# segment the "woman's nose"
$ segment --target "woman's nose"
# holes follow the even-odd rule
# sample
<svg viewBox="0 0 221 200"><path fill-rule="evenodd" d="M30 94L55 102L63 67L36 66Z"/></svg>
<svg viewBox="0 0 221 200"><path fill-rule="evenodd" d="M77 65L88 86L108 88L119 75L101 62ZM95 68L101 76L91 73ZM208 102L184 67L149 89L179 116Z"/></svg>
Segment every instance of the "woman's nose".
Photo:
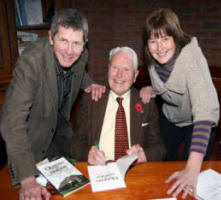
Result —
<svg viewBox="0 0 221 200"><path fill-rule="evenodd" d="M157 50L160 51L163 49L163 43L159 41L157 44Z"/></svg>

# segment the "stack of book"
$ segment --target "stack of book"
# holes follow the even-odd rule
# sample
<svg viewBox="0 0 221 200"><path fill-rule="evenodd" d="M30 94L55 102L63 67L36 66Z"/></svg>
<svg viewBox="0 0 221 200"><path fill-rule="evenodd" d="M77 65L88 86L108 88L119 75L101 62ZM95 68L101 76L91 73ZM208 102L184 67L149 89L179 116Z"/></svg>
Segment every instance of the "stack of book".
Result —
<svg viewBox="0 0 221 200"><path fill-rule="evenodd" d="M201 172L198 178L197 191L197 200L220 200L221 198L221 174L216 171L212 169L208 169L206 170Z"/></svg>
<svg viewBox="0 0 221 200"><path fill-rule="evenodd" d="M34 33L21 31L17 31L18 47L19 55L21 55L21 54L28 45L32 42L36 41L38 38L38 34Z"/></svg>
<svg viewBox="0 0 221 200"><path fill-rule="evenodd" d="M50 162L47 160L45 160L37 164L36 166L39 171L48 182L52 184L57 191L64 197L78 190L87 185L90 181L74 166L67 159L63 157L62 157L58 159ZM42 179L39 183L42 184Z"/></svg>
<svg viewBox="0 0 221 200"><path fill-rule="evenodd" d="M42 6L41 1L41 0L14 0L15 2L16 23L17 26L36 25L43 24Z"/></svg>

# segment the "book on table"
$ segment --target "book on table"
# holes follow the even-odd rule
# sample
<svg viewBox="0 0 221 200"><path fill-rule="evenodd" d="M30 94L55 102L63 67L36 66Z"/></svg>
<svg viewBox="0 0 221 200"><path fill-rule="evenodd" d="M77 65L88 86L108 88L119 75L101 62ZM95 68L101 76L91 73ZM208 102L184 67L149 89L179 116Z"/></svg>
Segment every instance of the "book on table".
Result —
<svg viewBox="0 0 221 200"><path fill-rule="evenodd" d="M89 180L75 167L66 159L63 157L53 161L41 164L37 164L36 166L37 168L40 172L55 188L61 195L65 197L66 196L76 191L89 183Z"/></svg>
<svg viewBox="0 0 221 200"><path fill-rule="evenodd" d="M197 200L221 200L221 174L216 171L212 169L208 169L201 172L198 177L197 188L196 187L197 193Z"/></svg>
<svg viewBox="0 0 221 200"><path fill-rule="evenodd" d="M125 176L126 173L129 167L137 158L137 154L132 154L134 155L127 155L120 158L115 162L111 162L106 165L104 165L88 166L88 171L91 183L92 191L96 192L115 189L120 188L125 188L126 184L124 180Z"/></svg>

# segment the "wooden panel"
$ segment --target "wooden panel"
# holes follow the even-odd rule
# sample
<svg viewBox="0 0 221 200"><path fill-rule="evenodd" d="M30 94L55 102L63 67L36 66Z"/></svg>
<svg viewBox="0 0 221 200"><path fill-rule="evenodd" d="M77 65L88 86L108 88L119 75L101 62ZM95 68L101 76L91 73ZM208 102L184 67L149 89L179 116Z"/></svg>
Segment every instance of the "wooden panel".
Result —
<svg viewBox="0 0 221 200"><path fill-rule="evenodd" d="M50 24L46 24L44 25L35 25L23 26L19 26L17 29L20 31L30 32L38 34L38 37L40 37L48 35L49 25Z"/></svg>
<svg viewBox="0 0 221 200"><path fill-rule="evenodd" d="M6 0L1 0L0 3L0 11L1 9L0 16L0 46L1 44L0 48L1 58L0 69L5 68L5 66L10 66L10 47L8 41L9 41L8 32L7 14L6 5Z"/></svg>
<svg viewBox="0 0 221 200"><path fill-rule="evenodd" d="M15 13L14 0L4 0L7 1L6 6L7 11L8 27L9 42L10 52L11 57L10 58L10 67L12 68L14 67L18 56L18 50L17 37L17 33L15 19ZM9 66L5 66L8 67L9 67Z"/></svg>
<svg viewBox="0 0 221 200"><path fill-rule="evenodd" d="M8 68L0 70L0 109L1 107L1 106L3 102L6 90L11 79L12 75L12 68Z"/></svg>
<svg viewBox="0 0 221 200"><path fill-rule="evenodd" d="M71 6L71 0L55 0L55 8L56 10L60 10L64 8L70 8Z"/></svg>
<svg viewBox="0 0 221 200"><path fill-rule="evenodd" d="M14 14L14 1L12 0L1 0L0 3L0 10L1 8L0 17L0 28L1 26L0 33L0 51L1 57L0 61L1 61L0 65L0 69L7 68L12 68L14 65L16 61L18 55L17 44L16 30Z"/></svg>
<svg viewBox="0 0 221 200"><path fill-rule="evenodd" d="M53 17L55 9L54 6L54 0L42 0L41 3L42 1L42 5L43 21L45 23L50 23L52 17Z"/></svg>

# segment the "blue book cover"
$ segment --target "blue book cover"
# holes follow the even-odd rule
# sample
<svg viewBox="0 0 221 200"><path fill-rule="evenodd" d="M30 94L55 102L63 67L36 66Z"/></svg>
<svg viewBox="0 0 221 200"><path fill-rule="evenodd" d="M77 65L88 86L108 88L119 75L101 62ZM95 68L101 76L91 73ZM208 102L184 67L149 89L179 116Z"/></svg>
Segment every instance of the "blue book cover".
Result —
<svg viewBox="0 0 221 200"><path fill-rule="evenodd" d="M41 24L43 23L42 6L41 0L25 0L25 6L27 17L27 19L28 25L32 25Z"/></svg>
<svg viewBox="0 0 221 200"><path fill-rule="evenodd" d="M25 0L18 0L19 4L19 7L21 12L22 24L24 25L28 25L27 21L27 17L25 7Z"/></svg>
<svg viewBox="0 0 221 200"><path fill-rule="evenodd" d="M17 22L16 20L16 25L21 26L19 25L23 25L22 20L21 14L19 6L18 0L15 0L15 8L16 16L17 20L16 18Z"/></svg>

